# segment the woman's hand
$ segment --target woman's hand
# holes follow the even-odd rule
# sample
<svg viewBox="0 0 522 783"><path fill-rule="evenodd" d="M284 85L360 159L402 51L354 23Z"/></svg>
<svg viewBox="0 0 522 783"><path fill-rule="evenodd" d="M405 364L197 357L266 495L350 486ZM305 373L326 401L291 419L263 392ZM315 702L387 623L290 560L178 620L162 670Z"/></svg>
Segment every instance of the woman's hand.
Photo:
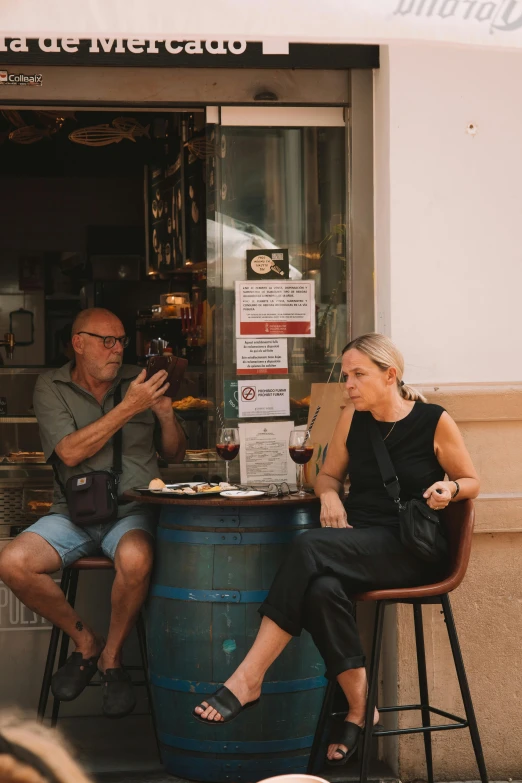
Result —
<svg viewBox="0 0 522 783"><path fill-rule="evenodd" d="M429 507L434 510L440 510L445 508L450 503L452 496L456 488L454 482L448 481L439 481L430 486L424 493L423 497L425 498Z"/></svg>
<svg viewBox="0 0 522 783"><path fill-rule="evenodd" d="M321 494L320 498L321 502L320 522L322 527L341 528L351 528L352 526L348 524L346 511L342 502L337 492L333 491L328 491Z"/></svg>

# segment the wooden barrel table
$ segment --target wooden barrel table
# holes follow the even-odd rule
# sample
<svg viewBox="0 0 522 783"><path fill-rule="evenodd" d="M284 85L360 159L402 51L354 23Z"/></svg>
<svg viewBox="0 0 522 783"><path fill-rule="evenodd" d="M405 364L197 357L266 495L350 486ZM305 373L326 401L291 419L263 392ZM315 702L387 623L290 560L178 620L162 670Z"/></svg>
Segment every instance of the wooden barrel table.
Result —
<svg viewBox="0 0 522 783"><path fill-rule="evenodd" d="M174 499L158 495L139 499L161 504L156 544L156 559L146 611L149 669L158 734L164 765L169 773L190 780L252 782L274 775L305 771L326 682L322 660L308 633L293 639L266 675L260 704L226 725L204 725L191 715L195 706L218 688L238 666L254 641L260 621L257 609L266 596L274 576L295 536L319 525L319 502L312 496L302 499L291 497L233 501L222 498Z"/></svg>

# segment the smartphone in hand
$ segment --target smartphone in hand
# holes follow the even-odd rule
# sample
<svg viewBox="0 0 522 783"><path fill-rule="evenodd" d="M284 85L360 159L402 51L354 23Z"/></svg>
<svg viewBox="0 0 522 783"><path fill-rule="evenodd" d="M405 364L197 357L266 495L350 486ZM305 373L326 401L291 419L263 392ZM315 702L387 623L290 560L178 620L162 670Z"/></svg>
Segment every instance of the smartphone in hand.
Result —
<svg viewBox="0 0 522 783"><path fill-rule="evenodd" d="M170 354L164 354L150 357L147 362L147 370L146 381L159 371L164 370L169 374L166 380L170 385L164 395L172 399L178 394L188 363L187 359L176 357Z"/></svg>

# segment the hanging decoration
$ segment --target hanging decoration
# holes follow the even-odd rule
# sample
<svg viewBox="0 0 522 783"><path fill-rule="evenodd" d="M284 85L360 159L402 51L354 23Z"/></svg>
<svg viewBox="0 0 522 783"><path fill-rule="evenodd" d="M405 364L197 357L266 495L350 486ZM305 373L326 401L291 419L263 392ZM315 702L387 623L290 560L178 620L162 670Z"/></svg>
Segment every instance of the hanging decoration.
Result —
<svg viewBox="0 0 522 783"><path fill-rule="evenodd" d="M21 115L18 111L10 110L2 110L1 113L5 120L11 125L17 128L20 128L26 125L26 124Z"/></svg>
<svg viewBox="0 0 522 783"><path fill-rule="evenodd" d="M201 137L199 138L194 138L187 142L187 149L199 159L204 159L216 156L218 152L215 144L206 138Z"/></svg>
<svg viewBox="0 0 522 783"><path fill-rule="evenodd" d="M69 139L73 142L93 147L104 146L119 142L125 139L135 142L137 137L144 136L149 136L149 126L145 127L141 125L138 121L128 118L121 117L112 121L112 125L104 124L88 127L78 129L69 134Z"/></svg>
<svg viewBox="0 0 522 783"><path fill-rule="evenodd" d="M58 128L39 128L35 126L24 126L14 130L9 133L9 140L18 144L31 144L39 141L45 138L50 138L50 136L57 132Z"/></svg>
<svg viewBox="0 0 522 783"><path fill-rule="evenodd" d="M112 120L112 125L119 130L125 133L130 133L132 132L135 137L145 136L150 139L150 125L144 126L141 124L135 118L119 117Z"/></svg>

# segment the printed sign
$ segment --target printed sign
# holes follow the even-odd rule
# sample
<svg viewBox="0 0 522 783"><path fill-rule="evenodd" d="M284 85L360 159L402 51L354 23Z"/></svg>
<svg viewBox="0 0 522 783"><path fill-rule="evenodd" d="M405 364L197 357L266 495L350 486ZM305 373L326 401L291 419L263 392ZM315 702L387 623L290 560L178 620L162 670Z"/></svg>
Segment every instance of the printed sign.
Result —
<svg viewBox="0 0 522 783"><path fill-rule="evenodd" d="M288 374L288 351L286 339L272 339L249 338L237 340L237 375Z"/></svg>
<svg viewBox="0 0 522 783"><path fill-rule="evenodd" d="M240 478L242 484L264 484L274 482L279 484L285 482L295 485L296 477L296 467L290 457L288 448L290 432L294 427L294 423L290 421L273 423L239 423L240 445Z"/></svg>
<svg viewBox="0 0 522 783"><path fill-rule="evenodd" d="M262 250L246 250L247 262L247 280L270 279L276 279L280 280L289 278L289 260L288 249Z"/></svg>
<svg viewBox="0 0 522 783"><path fill-rule="evenodd" d="M33 74L11 73L6 70L0 70L0 87L5 86L14 86L18 87L25 86L33 86L41 87L43 82L42 74Z"/></svg>
<svg viewBox="0 0 522 783"><path fill-rule="evenodd" d="M11 591L3 582L0 582L0 633L18 631L33 631L48 630L52 627L51 623L33 611L27 608ZM60 580L55 580L58 584Z"/></svg>
<svg viewBox="0 0 522 783"><path fill-rule="evenodd" d="M281 380L239 381L238 386L239 418L290 416L289 395L289 379Z"/></svg>
<svg viewBox="0 0 522 783"><path fill-rule="evenodd" d="M258 335L265 337L290 336L315 337L315 281L270 281L262 282L236 281L236 337L246 337Z"/></svg>
<svg viewBox="0 0 522 783"><path fill-rule="evenodd" d="M224 380L224 415L226 419L237 418L239 410L238 401L238 382L235 380Z"/></svg>

